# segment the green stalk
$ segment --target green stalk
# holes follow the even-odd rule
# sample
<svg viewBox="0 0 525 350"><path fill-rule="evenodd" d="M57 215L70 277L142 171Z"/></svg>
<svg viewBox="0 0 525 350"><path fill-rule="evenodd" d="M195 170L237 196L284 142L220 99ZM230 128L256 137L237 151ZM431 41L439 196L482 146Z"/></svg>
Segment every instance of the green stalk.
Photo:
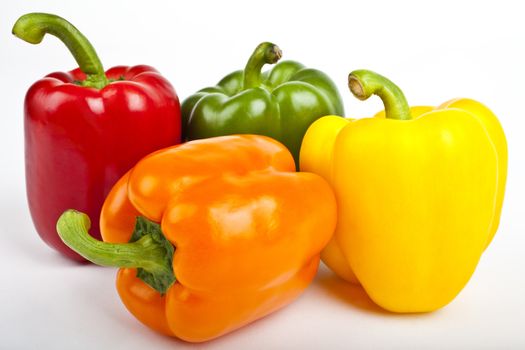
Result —
<svg viewBox="0 0 525 350"><path fill-rule="evenodd" d="M404 95L400 88L387 78L369 70L357 70L350 73L348 80L349 87L354 96L361 100L366 100L372 95L376 95L380 97L384 105L386 118L401 120L411 120L410 108Z"/></svg>
<svg viewBox="0 0 525 350"><path fill-rule="evenodd" d="M82 82L83 86L101 89L109 83L104 71L102 64L93 47L84 35L70 23L61 17L52 14L40 13L30 13L20 17L15 24L11 32L19 38L31 44L39 44L42 40L45 34L50 34L60 39L67 47L75 59L81 69L86 75L86 80Z"/></svg>
<svg viewBox="0 0 525 350"><path fill-rule="evenodd" d="M74 210L67 210L60 217L57 223L57 230L60 237L66 245L88 260L98 265L105 266L132 268L137 268L143 271L138 273L138 277L143 279L148 284L161 293L165 293L168 288L174 283L175 279L172 267L173 247L163 236L158 225L140 217L138 218L134 234L136 241L129 243L108 243L97 240L87 233L91 224L88 215Z"/></svg>
<svg viewBox="0 0 525 350"><path fill-rule="evenodd" d="M244 89L258 87L262 85L261 69L266 64L273 64L279 61L282 56L282 52L277 45L268 42L264 42L259 44L248 61L244 71Z"/></svg>

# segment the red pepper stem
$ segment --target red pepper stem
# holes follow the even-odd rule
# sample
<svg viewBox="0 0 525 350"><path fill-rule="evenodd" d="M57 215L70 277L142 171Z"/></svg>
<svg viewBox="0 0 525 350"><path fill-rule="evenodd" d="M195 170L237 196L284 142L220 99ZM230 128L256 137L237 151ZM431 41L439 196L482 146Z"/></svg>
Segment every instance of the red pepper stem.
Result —
<svg viewBox="0 0 525 350"><path fill-rule="evenodd" d="M357 70L350 73L348 80L349 88L356 98L362 100L366 100L372 95L376 95L380 97L384 105L386 118L401 120L408 120L412 119L409 106L405 97L401 89L388 79L374 72L367 70Z"/></svg>
<svg viewBox="0 0 525 350"><path fill-rule="evenodd" d="M266 64L275 64L282 56L282 52L277 45L268 42L264 42L259 44L248 61L244 71L244 83L243 88L248 89L261 86L262 84L261 69Z"/></svg>
<svg viewBox="0 0 525 350"><path fill-rule="evenodd" d="M30 13L20 17L15 24L11 32L19 38L32 44L37 44L41 42L46 33L57 37L66 45L78 64L80 68L87 76L86 80L82 82L82 86L92 87L100 89L109 83L104 71L102 64L93 47L84 35L70 23L61 17L52 14L40 13Z"/></svg>
<svg viewBox="0 0 525 350"><path fill-rule="evenodd" d="M91 236L88 232L91 224L89 217L85 214L71 209L64 212L60 217L57 223L57 232L65 244L88 260L98 265L107 266L133 268L140 268L145 270L149 273L154 276L153 279L167 281L167 283L161 284L161 287L157 287L158 284L152 283L152 287L157 288L159 292L164 293L175 280L170 260L166 258L166 250L161 243L154 239L151 234L146 234L136 241L131 243L111 243L99 241Z"/></svg>

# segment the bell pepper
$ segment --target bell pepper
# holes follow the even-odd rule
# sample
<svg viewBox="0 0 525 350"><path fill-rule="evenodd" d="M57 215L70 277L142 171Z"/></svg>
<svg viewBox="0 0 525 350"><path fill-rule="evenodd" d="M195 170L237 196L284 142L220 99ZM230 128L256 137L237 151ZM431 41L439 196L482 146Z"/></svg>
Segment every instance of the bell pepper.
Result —
<svg viewBox="0 0 525 350"><path fill-rule="evenodd" d="M332 185L338 202L338 224L333 238L322 253L322 259L334 272L347 281L361 284L373 301L385 309L395 312L424 312L436 310L450 302L463 288L474 271L482 253L496 231L504 194L507 158L505 135L496 117L488 109L478 102L466 99L451 100L436 108L421 106L410 109L401 90L388 79L370 71L361 70L350 73L349 88L357 98L364 100L375 94L382 99L386 110L373 118L351 120L330 116L324 117L313 123L306 133L301 151L301 170L320 174Z"/></svg>
<svg viewBox="0 0 525 350"><path fill-rule="evenodd" d="M185 100L182 105L183 137L189 140L232 134L258 134L272 137L287 146L297 162L302 139L309 125L317 119L328 114L344 115L343 105L337 88L327 75L318 70L307 68L295 61L283 61L275 65L272 70L261 73L262 67L266 64L275 64L281 57L283 52L275 45L265 41L257 47L248 61L244 70L238 70L226 76L215 86L202 89Z"/></svg>
<svg viewBox="0 0 525 350"><path fill-rule="evenodd" d="M336 221L335 197L329 185L318 174L296 173L293 158L285 147L273 139L256 135L237 135L199 140L161 150L144 158L114 186L104 204L101 215L103 243L88 235L89 221L87 216L75 211L64 212L57 224L57 229L66 244L96 264L121 267L117 279L117 289L123 302L130 312L144 324L161 333L192 342L202 342L225 334L281 308L299 296L313 279L320 260L320 252L332 236Z"/></svg>
<svg viewBox="0 0 525 350"><path fill-rule="evenodd" d="M95 50L84 36L72 25L62 18L51 14L31 13L23 16L14 24L13 32L16 36L32 44L39 44L47 32L65 42L80 67L70 72L58 72L50 74L32 85L25 98L25 157L27 197L32 218L38 234L47 244L69 258L76 260L85 260L64 245L56 231L56 221L64 210L73 207L88 213L95 220L91 233L99 238L98 218L104 199L115 182L141 158L151 152L180 142L180 104L172 85L153 68L143 65L130 67L124 66L114 67L105 72Z"/></svg>

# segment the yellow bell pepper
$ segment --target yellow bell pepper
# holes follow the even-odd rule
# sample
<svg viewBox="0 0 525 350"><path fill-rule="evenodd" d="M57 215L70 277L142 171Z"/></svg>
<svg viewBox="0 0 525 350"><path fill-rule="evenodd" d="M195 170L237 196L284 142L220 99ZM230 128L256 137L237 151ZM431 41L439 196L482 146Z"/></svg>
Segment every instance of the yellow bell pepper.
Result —
<svg viewBox="0 0 525 350"><path fill-rule="evenodd" d="M357 98L365 100L375 93L382 99L386 110L372 118L353 120L332 116L323 117L312 124L305 135L300 153L300 166L302 171L314 172L324 177L334 188L338 204L338 223L334 236L321 255L325 264L345 280L362 285L372 300L385 309L395 312L426 312L438 309L449 303L463 288L474 271L482 253L492 238L498 226L505 186L507 159L506 137L497 119L488 108L475 101L467 99L451 100L436 108L424 106L409 108L402 91L388 79L370 71L360 70L351 73L349 77L350 90Z"/></svg>

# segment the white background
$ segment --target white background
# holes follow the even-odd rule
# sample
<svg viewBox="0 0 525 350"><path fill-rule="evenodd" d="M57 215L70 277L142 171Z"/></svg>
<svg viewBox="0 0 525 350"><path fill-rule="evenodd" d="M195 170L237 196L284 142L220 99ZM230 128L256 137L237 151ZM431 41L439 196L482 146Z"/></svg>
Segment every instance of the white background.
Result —
<svg viewBox="0 0 525 350"><path fill-rule="evenodd" d="M23 98L28 86L47 73L74 68L75 62L62 44L54 37L46 37L41 45L33 46L11 36L11 27L21 14L37 11L56 13L73 22L94 44L106 68L120 64L147 64L155 66L173 83L182 99L198 89L215 83L230 71L242 68L255 46L262 41L272 41L282 48L285 59L294 59L324 71L335 80L345 101L346 114L350 117L369 116L382 108L379 99L361 102L351 96L346 86L347 74L353 69L368 68L386 75L403 88L410 103L435 105L457 96L474 98L485 103L499 116L507 135L509 146L508 186L500 229L468 285L450 305L435 313L420 315L397 315L385 313L371 303L360 289L346 285L322 267L317 279L299 300L281 311L240 330L198 347L222 349L412 348L419 349L525 348L525 245L524 230L525 132L524 128L525 26L519 1L388 1L334 2L325 0L288 3L284 1L229 2L93 1L1 1L0 6L0 157L2 164L0 187L0 349L162 349L192 347L186 343L158 335L138 323L123 307L114 288L115 270L86 265L76 265L62 258L40 241L32 225L25 198L23 158Z"/></svg>

